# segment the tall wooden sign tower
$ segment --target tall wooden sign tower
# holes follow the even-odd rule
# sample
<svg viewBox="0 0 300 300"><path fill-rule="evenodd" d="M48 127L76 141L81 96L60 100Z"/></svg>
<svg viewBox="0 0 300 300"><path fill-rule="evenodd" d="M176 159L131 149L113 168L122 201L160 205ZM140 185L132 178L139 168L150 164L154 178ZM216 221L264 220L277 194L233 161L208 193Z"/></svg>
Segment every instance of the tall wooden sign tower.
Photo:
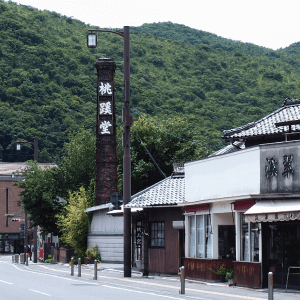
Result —
<svg viewBox="0 0 300 300"><path fill-rule="evenodd" d="M96 141L96 194L95 205L104 204L110 202L110 197L113 193L118 191L117 182L117 154L116 131L115 93L114 84L115 86L114 78L116 66L115 62L109 58L99 58L96 66L98 79L97 80L97 118Z"/></svg>

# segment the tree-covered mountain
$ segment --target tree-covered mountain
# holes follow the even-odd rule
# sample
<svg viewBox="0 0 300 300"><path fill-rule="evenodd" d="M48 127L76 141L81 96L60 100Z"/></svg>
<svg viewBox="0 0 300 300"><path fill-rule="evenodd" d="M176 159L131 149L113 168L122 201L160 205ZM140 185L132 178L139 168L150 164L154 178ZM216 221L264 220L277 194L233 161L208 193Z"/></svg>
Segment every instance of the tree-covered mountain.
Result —
<svg viewBox="0 0 300 300"><path fill-rule="evenodd" d="M198 147L206 148L193 153L205 153L216 150L222 146L220 139L223 130L232 128L260 118L281 106L286 97L295 98L300 97L300 76L299 60L297 54L300 50L300 44L294 44L287 48L275 51L251 44L228 40L209 33L170 23L157 23L131 28L131 98L134 120L142 115L146 125L148 121L154 122L156 126L166 128L172 132L172 118L181 118L189 137L199 142ZM95 129L96 111L96 71L94 66L98 57L111 57L117 63L116 78L116 91L118 123L121 124L121 112L123 104L123 42L121 37L110 33L98 33L98 48L88 49L86 45L86 36L89 26L78 20L64 16L54 12L44 11L0 0L0 161L23 161L32 157L31 145L23 144L21 153L15 150L15 141L39 139L39 157L41 162L59 162L64 144L68 139L69 134L84 129ZM143 136L143 143L148 143Z"/></svg>

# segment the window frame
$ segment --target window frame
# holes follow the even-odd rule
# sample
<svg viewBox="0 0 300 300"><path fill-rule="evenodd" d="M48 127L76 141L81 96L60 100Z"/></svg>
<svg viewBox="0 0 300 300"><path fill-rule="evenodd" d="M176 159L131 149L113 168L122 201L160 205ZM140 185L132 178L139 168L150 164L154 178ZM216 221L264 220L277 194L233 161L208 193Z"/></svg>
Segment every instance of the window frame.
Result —
<svg viewBox="0 0 300 300"><path fill-rule="evenodd" d="M150 222L150 243L149 247L152 248L165 248L165 221L152 221L154 222ZM163 245L159 245L159 241L160 239L163 243ZM158 241L154 244L156 245L153 245L152 241ZM159 223L160 225L160 229L158 229L159 227ZM161 236L159 236L159 233L161 233ZM156 227L155 225L156 223Z"/></svg>
<svg viewBox="0 0 300 300"><path fill-rule="evenodd" d="M188 254L190 258L211 259L213 255L212 242L212 231L211 233L212 227L212 214L195 214L193 215L189 215L188 218L189 226L188 231L189 239L188 250ZM197 220L201 219L202 226L198 226L199 224ZM194 226L192 227L192 220L194 220ZM200 238L203 243L202 245L200 242ZM194 249L191 248L191 245L193 245ZM193 228L193 232L192 233L191 228ZM201 257L201 252L203 257ZM207 231L210 230L210 232Z"/></svg>
<svg viewBox="0 0 300 300"><path fill-rule="evenodd" d="M240 212L240 261L247 262L261 262L261 248L262 246L260 241L261 239L261 228L260 224L257 224L257 226L253 226L254 223L245 221L245 217L244 212ZM248 250L246 254L248 259L244 259L245 255L244 251L243 251L246 246L246 240L244 246L243 241L243 229L243 225L248 225L244 227L245 228L247 227L248 239L247 244Z"/></svg>

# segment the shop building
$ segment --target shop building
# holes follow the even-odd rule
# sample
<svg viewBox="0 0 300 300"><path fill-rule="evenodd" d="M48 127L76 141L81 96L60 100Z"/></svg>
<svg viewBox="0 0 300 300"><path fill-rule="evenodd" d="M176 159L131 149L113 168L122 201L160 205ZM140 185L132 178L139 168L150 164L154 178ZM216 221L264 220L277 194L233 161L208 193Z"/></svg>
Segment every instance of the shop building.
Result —
<svg viewBox="0 0 300 300"><path fill-rule="evenodd" d="M287 274L296 270L300 273L300 254L300 99L291 100L287 99L282 107L260 120L235 129L224 131L223 139L231 144L208 157L185 164L185 204L179 204L183 207L185 218L185 260L186 276L211 281L220 279L213 271L223 264L228 268L234 268L234 282L238 285L258 288L267 286L267 275L271 270L274 274L274 287L286 288ZM298 288L300 284L300 275L290 275L288 282L288 288Z"/></svg>

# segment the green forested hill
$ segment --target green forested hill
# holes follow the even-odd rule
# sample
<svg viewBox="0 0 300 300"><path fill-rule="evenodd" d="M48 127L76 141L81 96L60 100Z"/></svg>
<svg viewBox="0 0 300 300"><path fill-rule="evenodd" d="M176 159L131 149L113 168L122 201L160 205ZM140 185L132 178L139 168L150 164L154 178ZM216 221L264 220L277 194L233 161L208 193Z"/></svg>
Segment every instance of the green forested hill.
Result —
<svg viewBox="0 0 300 300"><path fill-rule="evenodd" d="M287 48L276 51L253 45L228 40L209 33L170 23L146 24L131 29L131 98L133 109L145 114L159 126L160 122L179 117L185 121L194 140L204 142L209 152L221 147L222 130L232 128L260 118L281 106L285 98L300 98L300 69L297 54L300 50L300 44L294 44ZM88 49L86 45L86 36L89 26L77 20L60 15L54 12L44 11L0 1L0 161L18 161L31 158L32 149L22 150L22 154L15 152L15 142L20 139L31 141L35 138L39 138L40 161L58 162L64 142L68 139L68 134L83 128L94 130L96 116L95 63L98 57L112 57L117 65L116 77L117 109L120 114L123 103L123 43L122 38L114 34L102 33L98 35L98 48Z"/></svg>

